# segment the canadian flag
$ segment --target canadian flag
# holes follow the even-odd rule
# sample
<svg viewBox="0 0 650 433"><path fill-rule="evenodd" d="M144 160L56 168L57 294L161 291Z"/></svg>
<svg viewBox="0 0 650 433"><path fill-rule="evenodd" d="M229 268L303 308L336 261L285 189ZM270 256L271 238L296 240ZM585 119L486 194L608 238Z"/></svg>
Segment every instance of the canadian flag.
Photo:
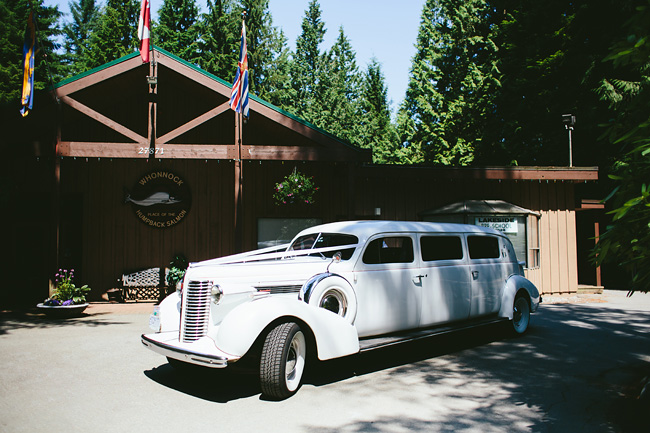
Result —
<svg viewBox="0 0 650 433"><path fill-rule="evenodd" d="M149 54L150 26L150 4L149 0L142 0L138 28L138 37L140 41L140 52L143 63L146 63L150 61Z"/></svg>

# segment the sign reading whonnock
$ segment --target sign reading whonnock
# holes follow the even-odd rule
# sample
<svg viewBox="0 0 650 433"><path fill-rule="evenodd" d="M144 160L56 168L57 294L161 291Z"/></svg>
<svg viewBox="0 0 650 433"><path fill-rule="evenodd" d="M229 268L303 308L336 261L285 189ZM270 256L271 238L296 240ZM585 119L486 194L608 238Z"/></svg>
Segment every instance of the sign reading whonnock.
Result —
<svg viewBox="0 0 650 433"><path fill-rule="evenodd" d="M125 201L130 203L135 214L138 219L149 226L156 228L167 228L175 225L185 218L191 206L191 195L189 187L181 176L171 170L161 170L146 174L139 179L131 191L127 191Z"/></svg>
<svg viewBox="0 0 650 433"><path fill-rule="evenodd" d="M518 234L518 223L516 217L512 216L477 216L475 219L475 225L487 227L500 231L504 233L511 233Z"/></svg>

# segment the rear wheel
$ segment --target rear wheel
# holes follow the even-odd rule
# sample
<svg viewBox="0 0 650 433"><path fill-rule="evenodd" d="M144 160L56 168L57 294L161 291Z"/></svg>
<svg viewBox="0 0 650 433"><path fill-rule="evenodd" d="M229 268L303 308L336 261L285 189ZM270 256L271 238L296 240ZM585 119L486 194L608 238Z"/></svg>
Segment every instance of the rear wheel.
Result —
<svg viewBox="0 0 650 433"><path fill-rule="evenodd" d="M525 333L528 327L530 320L530 306L528 301L525 297L520 295L516 297L513 307L513 311L512 328L516 334L521 334Z"/></svg>
<svg viewBox="0 0 650 433"><path fill-rule="evenodd" d="M289 397L297 391L301 384L306 358L307 346L305 336L299 325L293 322L287 322L279 325L272 329L267 336L264 343L260 359L260 382L263 395L275 399L284 399Z"/></svg>

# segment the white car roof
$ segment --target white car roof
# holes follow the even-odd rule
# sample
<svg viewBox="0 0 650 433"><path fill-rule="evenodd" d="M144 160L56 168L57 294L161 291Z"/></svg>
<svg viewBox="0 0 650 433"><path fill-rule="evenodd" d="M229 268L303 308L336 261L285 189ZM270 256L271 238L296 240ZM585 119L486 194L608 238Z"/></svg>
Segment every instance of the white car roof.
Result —
<svg viewBox="0 0 650 433"><path fill-rule="evenodd" d="M447 223L421 222L397 221L367 220L369 221L348 221L329 223L311 227L303 230L295 237L319 232L349 234L357 236L361 242L377 233L395 233L406 232L429 233L482 233L502 236L503 234L493 229L474 225Z"/></svg>

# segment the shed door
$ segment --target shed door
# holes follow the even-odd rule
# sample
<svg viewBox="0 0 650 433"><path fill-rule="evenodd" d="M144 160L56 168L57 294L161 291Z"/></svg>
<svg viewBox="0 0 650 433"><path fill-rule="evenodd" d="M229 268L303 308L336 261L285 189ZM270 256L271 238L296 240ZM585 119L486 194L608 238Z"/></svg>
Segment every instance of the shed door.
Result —
<svg viewBox="0 0 650 433"><path fill-rule="evenodd" d="M361 337L415 328L419 326L422 289L422 279L417 276L423 274L414 251L414 235L398 234L400 235L381 235L369 241L355 268L355 288L358 300L358 307L355 325Z"/></svg>

